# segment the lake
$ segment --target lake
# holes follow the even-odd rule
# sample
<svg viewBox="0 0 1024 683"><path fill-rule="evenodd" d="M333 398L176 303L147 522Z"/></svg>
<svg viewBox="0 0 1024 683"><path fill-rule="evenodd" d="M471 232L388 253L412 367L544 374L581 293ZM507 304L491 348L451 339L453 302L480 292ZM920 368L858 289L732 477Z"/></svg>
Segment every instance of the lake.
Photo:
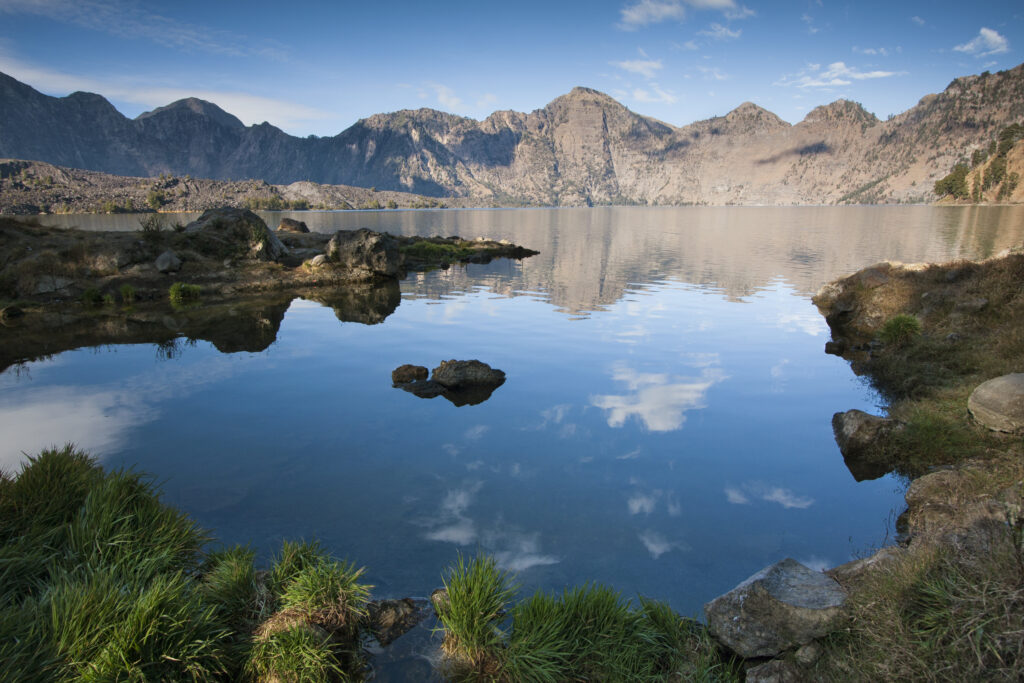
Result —
<svg viewBox="0 0 1024 683"><path fill-rule="evenodd" d="M823 283L885 258L909 262L985 257L1024 241L1024 207L626 208L263 213L272 227L285 214L323 231L364 227L396 233L506 239L541 252L536 257L413 274L401 283L401 300L365 325L312 301L288 301L264 351L223 353L206 340L85 347L9 368L0 375L0 464L11 470L26 453L70 441L92 452L105 467L136 467L161 481L166 502L184 509L225 543L251 543L265 560L287 539L318 539L337 555L365 566L376 597L426 596L459 554L490 553L530 591L596 581L667 602L683 615L699 615L703 604L768 564L789 556L817 569L841 564L889 541L902 506L903 484L893 477L856 483L831 437L832 413L853 408L880 412L880 399L841 359L822 352L830 333L809 298ZM404 362L433 367L447 359L478 359L506 372L507 381L482 403L457 407L442 397L426 400L392 387L389 373ZM136 216L46 216L42 222L96 229L136 229Z"/></svg>

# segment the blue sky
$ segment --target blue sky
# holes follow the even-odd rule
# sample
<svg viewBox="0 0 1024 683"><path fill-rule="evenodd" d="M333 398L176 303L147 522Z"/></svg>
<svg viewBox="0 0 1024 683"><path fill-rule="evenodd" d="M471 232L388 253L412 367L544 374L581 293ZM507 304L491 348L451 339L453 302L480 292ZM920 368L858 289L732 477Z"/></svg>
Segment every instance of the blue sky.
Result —
<svg viewBox="0 0 1024 683"><path fill-rule="evenodd" d="M500 108L531 112L579 84L606 92L633 110L677 126L725 113L749 99L795 124L813 107L842 98L856 100L881 118L909 109L925 94L941 91L955 76L1010 68L1024 61L1024 2L838 2L823 0L766 3L755 0L675 0L467 2L228 2L217 0L164 3L123 0L0 0L0 70L48 94L62 96L79 89L101 93L129 117L189 95L211 100L249 124L267 121L294 135L333 135L372 113L429 107L479 119Z"/></svg>

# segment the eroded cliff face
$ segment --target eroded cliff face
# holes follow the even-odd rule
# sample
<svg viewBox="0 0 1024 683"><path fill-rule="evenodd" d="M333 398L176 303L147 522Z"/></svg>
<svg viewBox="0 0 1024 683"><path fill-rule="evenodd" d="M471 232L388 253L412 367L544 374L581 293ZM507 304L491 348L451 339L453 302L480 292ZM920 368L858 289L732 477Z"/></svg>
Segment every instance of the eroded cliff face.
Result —
<svg viewBox="0 0 1024 683"><path fill-rule="evenodd" d="M373 115L333 137L295 138L268 124L247 127L212 103L185 99L129 121L100 96L77 93L64 98L51 98L0 74L0 157L36 159L63 165L127 175L187 174L220 179L259 178L279 185L304 180L446 197L552 205L623 204L815 204L932 201L934 181L947 173L954 162L989 142L1002 127L1024 118L1024 67L956 79L940 94L926 96L912 109L883 123L856 103L842 100L812 110L804 120L794 125L749 102L724 115L678 128L634 113L607 95L581 87L528 114L500 110L481 122L428 109Z"/></svg>

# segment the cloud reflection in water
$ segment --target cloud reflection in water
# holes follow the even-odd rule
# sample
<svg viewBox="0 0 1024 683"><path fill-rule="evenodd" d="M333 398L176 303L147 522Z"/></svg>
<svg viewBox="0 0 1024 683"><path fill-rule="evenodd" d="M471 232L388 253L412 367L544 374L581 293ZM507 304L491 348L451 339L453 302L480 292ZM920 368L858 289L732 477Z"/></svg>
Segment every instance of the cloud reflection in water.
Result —
<svg viewBox="0 0 1024 683"><path fill-rule="evenodd" d="M613 428L622 427L629 418L636 417L649 431L662 432L678 430L685 423L685 412L706 407L704 400L709 387L727 378L719 368L705 367L698 378L687 378L672 376L665 373L641 373L632 368L619 364L613 371L612 377L616 381L625 383L631 393L623 395L606 395L590 396L591 405L607 411L607 425Z"/></svg>

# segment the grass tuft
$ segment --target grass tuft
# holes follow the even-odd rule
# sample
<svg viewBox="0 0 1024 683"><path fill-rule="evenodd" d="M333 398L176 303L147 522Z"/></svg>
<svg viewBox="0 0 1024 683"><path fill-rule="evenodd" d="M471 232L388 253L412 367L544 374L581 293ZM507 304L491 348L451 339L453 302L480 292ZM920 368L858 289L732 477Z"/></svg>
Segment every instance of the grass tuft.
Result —
<svg viewBox="0 0 1024 683"><path fill-rule="evenodd" d="M920 320L915 316L907 314L898 314L889 319L884 323L879 331L879 337L884 343L902 346L921 334L922 328Z"/></svg>
<svg viewBox="0 0 1024 683"><path fill-rule="evenodd" d="M174 282L169 289L169 297L170 301L173 306L181 306L198 301L201 293L201 287L197 285L188 284L180 282Z"/></svg>
<svg viewBox="0 0 1024 683"><path fill-rule="evenodd" d="M246 666L246 674L257 680L274 680L291 683L314 681L326 681L345 677L345 672L340 666L335 646L329 634L322 630L302 624L278 631L255 643Z"/></svg>
<svg viewBox="0 0 1024 683"><path fill-rule="evenodd" d="M455 565L442 580L448 593L448 606L438 615L446 633L443 647L447 655L453 659L475 668L490 666L507 635L500 625L505 618L506 608L518 589L507 573L499 569L493 557L479 556L469 561L459 554Z"/></svg>

